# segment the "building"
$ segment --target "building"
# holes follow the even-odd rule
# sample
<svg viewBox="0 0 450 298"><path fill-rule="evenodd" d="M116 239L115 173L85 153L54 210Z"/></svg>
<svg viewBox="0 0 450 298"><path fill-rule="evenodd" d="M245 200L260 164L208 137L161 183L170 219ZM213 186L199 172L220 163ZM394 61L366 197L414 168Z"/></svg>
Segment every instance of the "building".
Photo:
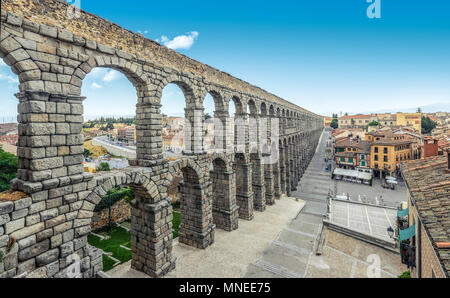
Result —
<svg viewBox="0 0 450 298"><path fill-rule="evenodd" d="M373 141L371 148L371 159L370 163L376 177L382 178L388 176L397 176L401 162L412 159L413 154L412 149L412 145L413 141L402 136L389 136L382 139Z"/></svg>
<svg viewBox="0 0 450 298"><path fill-rule="evenodd" d="M358 137L353 138L348 136L347 138L336 140L335 149L335 159L337 168L356 170L360 168L363 169L370 169L370 151L371 143L367 141L363 140Z"/></svg>
<svg viewBox="0 0 450 298"><path fill-rule="evenodd" d="M376 116L371 115L367 115L359 114L357 115L347 115L343 116L338 119L339 128L356 128L354 127L365 128L372 120L377 120Z"/></svg>
<svg viewBox="0 0 450 298"><path fill-rule="evenodd" d="M420 113L397 113L396 117L397 121L396 125L398 126L405 127L412 127L421 134L422 126L422 114Z"/></svg>
<svg viewBox="0 0 450 298"><path fill-rule="evenodd" d="M325 117L327 116L323 117L324 119L324 126L326 127L330 127L331 123L333 119L332 117Z"/></svg>
<svg viewBox="0 0 450 298"><path fill-rule="evenodd" d="M406 182L408 190L408 208L405 213L399 216L408 215L406 220L408 227L398 232L403 259L413 261L411 273L412 277L421 278L450 278L450 222L449 218L450 210L450 151L447 147L446 155L405 162L402 166L402 174Z"/></svg>

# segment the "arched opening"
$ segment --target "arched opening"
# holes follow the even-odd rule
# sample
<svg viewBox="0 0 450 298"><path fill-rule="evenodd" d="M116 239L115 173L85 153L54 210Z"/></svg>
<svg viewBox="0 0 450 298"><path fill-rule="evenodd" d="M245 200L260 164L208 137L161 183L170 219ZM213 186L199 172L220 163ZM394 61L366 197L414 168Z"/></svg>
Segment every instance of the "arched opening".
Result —
<svg viewBox="0 0 450 298"><path fill-rule="evenodd" d="M82 125L82 133L84 137L83 149L84 165L84 172L108 171L114 169L121 169L129 167L129 160L136 159L137 138L136 127L136 113L137 93L134 79L130 79L120 71L110 68L96 67L84 78L81 92L86 99L80 112L84 113L84 124L71 123L66 125L61 123L56 127L60 127L60 134L69 134L76 131L78 125Z"/></svg>
<svg viewBox="0 0 450 298"><path fill-rule="evenodd" d="M179 238L179 242L191 246L203 249L214 243L214 236L212 212L212 206L206 202L210 202L211 194L201 183L199 173L190 166L189 165L182 168L183 180L181 183L180 193L180 215ZM206 210L202 210L204 206Z"/></svg>
<svg viewBox="0 0 450 298"><path fill-rule="evenodd" d="M217 228L229 231L234 230L238 228L238 208L236 202L235 176L233 171L227 167L226 162L220 158L216 158L211 165L210 178L212 182L213 213L213 221Z"/></svg>
<svg viewBox="0 0 450 298"><path fill-rule="evenodd" d="M182 155L185 149L185 139L186 135L185 130L186 117L185 119L186 98L183 90L177 83L169 83L163 90L160 102L161 106L162 120L162 135L163 145L162 143L164 157L171 161L178 160Z"/></svg>
<svg viewBox="0 0 450 298"><path fill-rule="evenodd" d="M17 177L18 173L18 154L19 136L17 118L17 113L19 100L13 95L19 92L19 80L17 76L3 60L0 51L0 97L2 100L2 106L0 110L0 158L3 162L2 163L0 179L0 192L8 191L11 187L10 184L13 179Z"/></svg>
<svg viewBox="0 0 450 298"><path fill-rule="evenodd" d="M208 152L214 151L219 140L216 140L215 136L216 136L216 113L216 107L214 99L212 95L208 93L205 98L203 102L204 112L204 119L203 128L204 132L203 137L203 145L204 149ZM221 125L217 125L218 126L218 130L220 130L220 126Z"/></svg>
<svg viewBox="0 0 450 298"><path fill-rule="evenodd" d="M245 110L244 112L243 106L241 101L238 97L234 96L230 101L229 110L229 114L231 118L230 121L230 140L233 145L233 152L237 152L244 153L246 150L246 145L248 136L247 135L247 118L244 114Z"/></svg>

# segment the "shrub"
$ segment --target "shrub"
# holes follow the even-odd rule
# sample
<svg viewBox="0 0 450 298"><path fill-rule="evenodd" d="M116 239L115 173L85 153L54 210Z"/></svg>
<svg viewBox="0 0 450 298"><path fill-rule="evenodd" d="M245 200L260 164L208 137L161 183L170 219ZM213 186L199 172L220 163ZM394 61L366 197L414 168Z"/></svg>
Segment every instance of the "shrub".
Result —
<svg viewBox="0 0 450 298"><path fill-rule="evenodd" d="M14 155L4 151L0 145L0 192L2 192L10 189L10 181L17 177L17 168L18 160L17 156Z"/></svg>
<svg viewBox="0 0 450 298"><path fill-rule="evenodd" d="M102 162L102 164L101 162L97 168L97 172L108 171L110 171L110 167L108 163L104 162Z"/></svg>
<svg viewBox="0 0 450 298"><path fill-rule="evenodd" d="M398 278L405 279L411 278L411 273L409 270L403 273L399 276L398 277Z"/></svg>

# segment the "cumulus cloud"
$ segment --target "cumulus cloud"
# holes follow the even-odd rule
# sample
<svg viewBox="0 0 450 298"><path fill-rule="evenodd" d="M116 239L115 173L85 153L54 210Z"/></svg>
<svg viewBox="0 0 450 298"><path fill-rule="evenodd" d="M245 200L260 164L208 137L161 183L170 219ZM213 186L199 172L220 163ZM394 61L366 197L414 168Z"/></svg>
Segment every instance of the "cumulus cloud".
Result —
<svg viewBox="0 0 450 298"><path fill-rule="evenodd" d="M144 30L144 31L139 30L138 33L142 34L146 34L150 32L148 30Z"/></svg>
<svg viewBox="0 0 450 298"><path fill-rule="evenodd" d="M8 83L12 83L16 84L19 83L19 82L18 78L11 75L8 73L11 73L10 71L8 72L6 66L7 68L7 64L1 59L0 60L0 81L7 81Z"/></svg>
<svg viewBox="0 0 450 298"><path fill-rule="evenodd" d="M117 71L113 70L109 70L104 76L103 79L104 82L111 82L119 78L120 78L120 73Z"/></svg>
<svg viewBox="0 0 450 298"><path fill-rule="evenodd" d="M176 36L175 38L171 39L170 39L166 36L162 36L160 40L156 40L171 49L177 50L181 49L188 50L192 47L194 43L197 39L199 35L200 34L196 31L191 31L193 32L189 32L184 35Z"/></svg>
<svg viewBox="0 0 450 298"><path fill-rule="evenodd" d="M93 82L91 86L93 89L100 89L103 87L101 85L95 82Z"/></svg>

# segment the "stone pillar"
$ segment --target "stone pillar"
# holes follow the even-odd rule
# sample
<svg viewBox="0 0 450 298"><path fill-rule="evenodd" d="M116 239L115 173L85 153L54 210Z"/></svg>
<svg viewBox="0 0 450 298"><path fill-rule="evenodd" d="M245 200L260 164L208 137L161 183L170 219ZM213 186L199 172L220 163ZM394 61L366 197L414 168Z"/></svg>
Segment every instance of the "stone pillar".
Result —
<svg viewBox="0 0 450 298"><path fill-rule="evenodd" d="M276 200L277 200L281 198L281 187L280 166L280 159L281 157L278 146L279 147L278 143L272 143L272 152L276 152L275 154L274 163L272 164L273 170L274 193L274 196Z"/></svg>
<svg viewBox="0 0 450 298"><path fill-rule="evenodd" d="M204 107L199 107L193 106L185 109L185 134L184 141L185 149L183 152L184 155L188 155L205 154L203 143L204 133L203 127L204 117Z"/></svg>
<svg viewBox="0 0 450 298"><path fill-rule="evenodd" d="M271 124L272 122L269 116L264 116L267 118L261 119L261 125L262 125L261 129L267 128L260 138L262 143L263 153L264 174L265 190L265 200L267 205L275 205L274 169L274 163L276 158L276 154L273 154L272 151L271 136L272 138L271 129L272 129Z"/></svg>
<svg viewBox="0 0 450 298"><path fill-rule="evenodd" d="M195 172L187 170L183 172L184 179L181 185L180 213L181 217L181 223L179 227L179 242L184 244L202 249L206 248L214 243L215 225L213 224L212 211L212 206L211 181L207 181L203 178L199 179L198 178Z"/></svg>
<svg viewBox="0 0 450 298"><path fill-rule="evenodd" d="M142 193L135 188L133 188L135 196L135 200L133 200L132 205L131 230L130 228L132 256L131 268L145 273L152 277L162 277L175 268L175 259L172 254L172 243L173 237L172 230L173 210L168 200L164 199L160 200L160 196L150 197L148 193Z"/></svg>
<svg viewBox="0 0 450 298"><path fill-rule="evenodd" d="M230 153L234 152L233 147L234 142L231 138L230 127L230 119L228 111L216 111L215 114L215 149L225 153Z"/></svg>
<svg viewBox="0 0 450 298"><path fill-rule="evenodd" d="M264 175L264 166L262 162L261 146L260 141L260 120L258 115L251 115L251 119L249 119L249 139L250 158L252 165L252 185L254 196L254 210L262 212L266 210L265 188Z"/></svg>
<svg viewBox="0 0 450 298"><path fill-rule="evenodd" d="M48 189L59 186L59 179L68 176L79 175L83 173L83 138L81 134L83 119L83 109L82 105L83 97L57 95L41 92L25 91L16 95L19 99L19 114L18 178L12 184L13 189L20 190L31 195L43 191L40 195L48 198ZM69 185L70 181L64 184Z"/></svg>
<svg viewBox="0 0 450 298"><path fill-rule="evenodd" d="M280 190L281 194L286 194L286 162L285 158L286 156L284 147L281 144L279 149L280 153L280 159L279 163L280 175Z"/></svg>
<svg viewBox="0 0 450 298"><path fill-rule="evenodd" d="M239 209L236 203L236 190L235 171L230 171L228 172L223 169L215 167L214 171L209 172L212 182L213 208L213 220L217 228L227 231L232 231L238 229Z"/></svg>
<svg viewBox="0 0 450 298"><path fill-rule="evenodd" d="M234 136L235 152L238 153L249 153L249 147L248 114L246 113L236 113L235 118L235 125L234 127L235 131Z"/></svg>
<svg viewBox="0 0 450 298"><path fill-rule="evenodd" d="M252 185L252 164L246 162L245 157L243 153L237 153L235 159L234 167L236 174L236 198L237 204L239 208L239 218L246 220L253 220L254 203L253 205L254 195Z"/></svg>
<svg viewBox="0 0 450 298"><path fill-rule="evenodd" d="M290 144L288 143L285 149L285 156L286 184L286 195L289 196L291 195L292 187L291 188L292 182L292 177L290 160L291 156L290 158L291 151L290 153Z"/></svg>
<svg viewBox="0 0 450 298"><path fill-rule="evenodd" d="M163 156L163 151L162 146L163 142L162 137L162 115L160 111L161 105L157 103L137 103L136 118L136 153L137 161L130 161L130 164L135 166L150 167L164 165L169 162Z"/></svg>

